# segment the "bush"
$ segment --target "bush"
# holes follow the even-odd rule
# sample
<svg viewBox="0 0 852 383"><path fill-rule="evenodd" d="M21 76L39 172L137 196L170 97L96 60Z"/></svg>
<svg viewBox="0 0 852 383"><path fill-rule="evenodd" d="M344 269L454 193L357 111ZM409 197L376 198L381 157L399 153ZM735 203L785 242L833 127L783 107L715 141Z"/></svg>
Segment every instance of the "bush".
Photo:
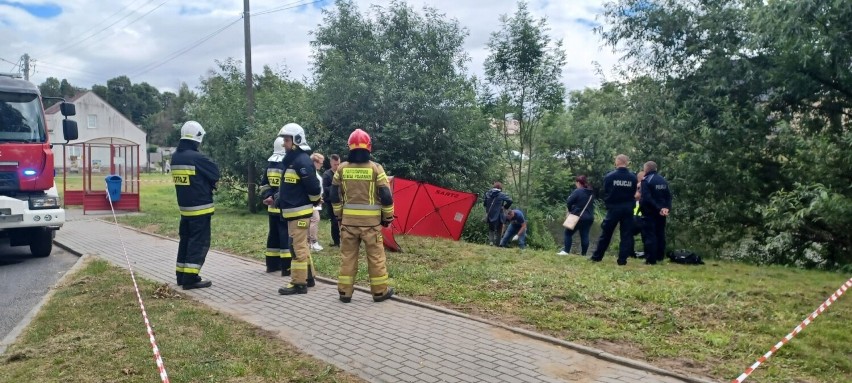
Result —
<svg viewBox="0 0 852 383"><path fill-rule="evenodd" d="M811 185L796 184L793 191L780 191L773 194L768 204L760 209L767 227L765 232L739 242L738 246L725 254L727 258L760 264L778 264L809 268L841 269L852 264L852 199L834 192L819 184Z"/></svg>

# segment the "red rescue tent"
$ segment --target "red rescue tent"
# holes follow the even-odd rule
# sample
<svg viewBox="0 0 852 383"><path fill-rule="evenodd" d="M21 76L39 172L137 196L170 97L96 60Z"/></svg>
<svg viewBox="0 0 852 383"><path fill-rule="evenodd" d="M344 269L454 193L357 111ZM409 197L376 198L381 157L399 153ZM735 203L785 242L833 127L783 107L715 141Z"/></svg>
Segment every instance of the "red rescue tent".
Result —
<svg viewBox="0 0 852 383"><path fill-rule="evenodd" d="M391 181L394 201L395 219L392 225L383 229L383 239L386 248L392 251L401 251L394 238L394 234L410 234L415 235L448 238L459 240L471 209L478 199L476 194L447 189L423 182L409 180L396 177Z"/></svg>

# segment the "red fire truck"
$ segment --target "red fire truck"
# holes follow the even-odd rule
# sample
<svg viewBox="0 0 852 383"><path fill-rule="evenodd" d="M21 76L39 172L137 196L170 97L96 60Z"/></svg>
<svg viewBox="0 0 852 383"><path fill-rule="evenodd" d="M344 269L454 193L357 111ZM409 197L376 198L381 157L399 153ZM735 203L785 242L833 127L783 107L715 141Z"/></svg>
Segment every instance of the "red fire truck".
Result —
<svg viewBox="0 0 852 383"><path fill-rule="evenodd" d="M0 74L0 237L7 237L11 246L29 246L33 256L44 257L51 255L54 233L65 223L65 216L55 184L54 157L45 120L43 103L38 87L14 75ZM66 118L75 114L75 105L61 101L60 110L65 117L62 126L63 136L66 141L77 139L77 123Z"/></svg>

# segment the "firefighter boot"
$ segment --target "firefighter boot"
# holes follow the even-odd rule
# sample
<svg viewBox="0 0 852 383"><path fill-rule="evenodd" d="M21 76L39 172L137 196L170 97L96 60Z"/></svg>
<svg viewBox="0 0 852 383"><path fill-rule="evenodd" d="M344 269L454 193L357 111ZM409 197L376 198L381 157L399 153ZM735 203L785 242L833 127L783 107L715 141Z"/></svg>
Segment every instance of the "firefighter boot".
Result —
<svg viewBox="0 0 852 383"><path fill-rule="evenodd" d="M383 293L374 294L373 298L374 302L380 302L384 301L388 299L392 296L394 295L394 290L392 287L388 287L386 291L382 294Z"/></svg>
<svg viewBox="0 0 852 383"><path fill-rule="evenodd" d="M285 295L306 294L307 292L307 286L303 284L294 284L290 283L285 287L279 288L278 292L281 295Z"/></svg>
<svg viewBox="0 0 852 383"><path fill-rule="evenodd" d="M196 282L182 285L182 289L186 290L201 288L206 288L212 286L212 281L208 280L201 279Z"/></svg>
<svg viewBox="0 0 852 383"><path fill-rule="evenodd" d="M314 287L315 285L315 280L313 270L313 262L311 257L309 256L308 276L307 277L306 282L307 280L307 287Z"/></svg>
<svg viewBox="0 0 852 383"><path fill-rule="evenodd" d="M339 292L340 296L339 298L341 302L346 303L351 303L352 296L346 296L345 294L347 293L340 291Z"/></svg>

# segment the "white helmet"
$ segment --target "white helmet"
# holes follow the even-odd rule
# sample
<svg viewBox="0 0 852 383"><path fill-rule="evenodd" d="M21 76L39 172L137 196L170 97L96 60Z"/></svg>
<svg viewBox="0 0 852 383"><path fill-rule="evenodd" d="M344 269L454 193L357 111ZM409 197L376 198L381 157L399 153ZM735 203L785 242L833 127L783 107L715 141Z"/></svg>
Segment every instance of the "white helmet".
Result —
<svg viewBox="0 0 852 383"><path fill-rule="evenodd" d="M273 154L268 159L269 162L282 162L286 154L284 147L284 137L277 137L274 141L273 148Z"/></svg>
<svg viewBox="0 0 852 383"><path fill-rule="evenodd" d="M304 130L301 126L295 123L288 123L282 127L279 131L278 136L282 137L285 136L291 136L294 144L299 146L303 150L307 151L311 149L307 142Z"/></svg>
<svg viewBox="0 0 852 383"><path fill-rule="evenodd" d="M284 143L284 141L283 137L278 136L274 141L273 146L273 154L285 154Z"/></svg>
<svg viewBox="0 0 852 383"><path fill-rule="evenodd" d="M201 143L203 139L203 137L206 133L202 126L198 122L194 121L187 121L181 128L181 139L191 140L196 142Z"/></svg>

